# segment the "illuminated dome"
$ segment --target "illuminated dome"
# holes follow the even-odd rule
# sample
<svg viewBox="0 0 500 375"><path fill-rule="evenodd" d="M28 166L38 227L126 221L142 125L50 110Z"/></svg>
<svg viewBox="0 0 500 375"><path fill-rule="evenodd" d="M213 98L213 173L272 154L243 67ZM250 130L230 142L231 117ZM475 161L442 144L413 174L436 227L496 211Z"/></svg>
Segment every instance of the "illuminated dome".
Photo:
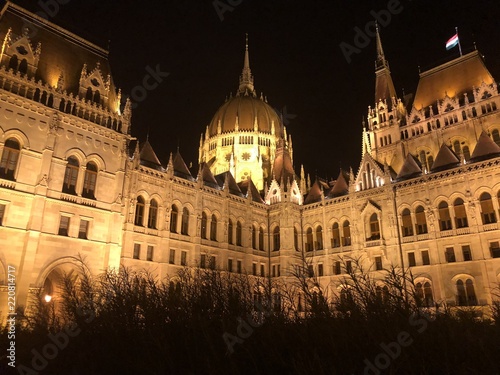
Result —
<svg viewBox="0 0 500 375"><path fill-rule="evenodd" d="M237 183L246 182L251 179L258 190L264 190L264 182L272 176L272 168L275 158L278 144L288 145L291 156L291 139L287 139L286 130L277 112L269 105L263 96L257 97L254 87L254 81L250 70L248 46L248 41L246 44L243 71L239 78L239 86L235 96L231 96L217 111L201 136L199 154L199 162L207 164L213 174L216 175L230 171Z"/></svg>
<svg viewBox="0 0 500 375"><path fill-rule="evenodd" d="M218 110L215 114L209 126L209 136L213 136L219 133L224 133L238 131L256 131L269 134L274 133L281 136L282 130L281 121L276 111L261 98L254 97L252 94L240 94L227 100Z"/></svg>

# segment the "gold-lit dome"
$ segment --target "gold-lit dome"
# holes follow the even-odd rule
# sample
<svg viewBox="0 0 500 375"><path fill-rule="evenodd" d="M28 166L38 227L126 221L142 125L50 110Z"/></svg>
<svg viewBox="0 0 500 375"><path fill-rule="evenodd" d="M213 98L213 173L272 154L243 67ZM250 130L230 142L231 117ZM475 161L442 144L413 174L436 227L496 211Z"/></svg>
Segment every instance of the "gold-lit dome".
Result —
<svg viewBox="0 0 500 375"><path fill-rule="evenodd" d="M209 137L213 136L219 133L225 133L237 131L257 131L260 133L266 133L270 134L274 132L277 135L281 135L282 131L281 119L275 110L261 98L254 97L252 94L240 94L226 101L216 112L209 126Z"/></svg>

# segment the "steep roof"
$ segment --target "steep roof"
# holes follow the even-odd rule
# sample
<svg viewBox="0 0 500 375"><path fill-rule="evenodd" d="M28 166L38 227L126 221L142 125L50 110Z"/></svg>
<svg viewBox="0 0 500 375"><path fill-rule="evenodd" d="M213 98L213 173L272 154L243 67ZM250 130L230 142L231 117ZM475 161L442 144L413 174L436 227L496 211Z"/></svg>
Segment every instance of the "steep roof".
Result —
<svg viewBox="0 0 500 375"><path fill-rule="evenodd" d="M274 162L272 170L272 176L280 185L283 180L286 188L286 183L291 183L295 178L295 174L292 163L292 160L288 150L283 144L283 140L280 140L281 146L277 148Z"/></svg>
<svg viewBox="0 0 500 375"><path fill-rule="evenodd" d="M414 100L413 106L418 109L425 108L448 95L450 97L461 97L466 91L471 90L473 86L478 87L483 83L490 84L494 83L494 79L486 67L482 58L477 50L456 59L424 72L420 74L420 78Z"/></svg>
<svg viewBox="0 0 500 375"><path fill-rule="evenodd" d="M421 165L417 158L416 158L411 154L409 153L406 158L404 163L400 171L396 177L397 180L405 179L407 178L411 178L420 175L422 172Z"/></svg>
<svg viewBox="0 0 500 375"><path fill-rule="evenodd" d="M207 185L214 188L218 188L219 186L218 182L217 181L210 170L208 165L206 164L208 163L202 163L200 166L200 173L202 181Z"/></svg>
<svg viewBox="0 0 500 375"><path fill-rule="evenodd" d="M445 144L443 143L441 147L431 168L431 171L434 172L454 167L459 165L460 161L456 154Z"/></svg>
<svg viewBox="0 0 500 375"><path fill-rule="evenodd" d="M317 178L314 183L312 185L304 201L304 204L308 204L320 201L322 192L321 185Z"/></svg>
<svg viewBox="0 0 500 375"><path fill-rule="evenodd" d="M173 158L172 163L174 174L175 176L193 181L194 179L190 172L181 155L180 152L176 152L175 156Z"/></svg>
<svg viewBox="0 0 500 375"><path fill-rule="evenodd" d="M341 169L339 173L339 175L332 188L328 193L328 197L335 197L347 194L349 190L348 179L349 181L349 176Z"/></svg>
<svg viewBox="0 0 500 375"><path fill-rule="evenodd" d="M147 167L155 169L160 169L162 168L161 163L148 140L146 140L140 147L140 164Z"/></svg>
<svg viewBox="0 0 500 375"><path fill-rule="evenodd" d="M482 131L481 135L480 135L474 150L471 156L471 161L478 161L486 159L492 157L500 156L500 147L487 135L485 131Z"/></svg>
<svg viewBox="0 0 500 375"><path fill-rule="evenodd" d="M228 171L215 176L215 178L219 186L226 188L227 187L229 191L230 194L237 195L241 197L245 197L235 180L231 173Z"/></svg>

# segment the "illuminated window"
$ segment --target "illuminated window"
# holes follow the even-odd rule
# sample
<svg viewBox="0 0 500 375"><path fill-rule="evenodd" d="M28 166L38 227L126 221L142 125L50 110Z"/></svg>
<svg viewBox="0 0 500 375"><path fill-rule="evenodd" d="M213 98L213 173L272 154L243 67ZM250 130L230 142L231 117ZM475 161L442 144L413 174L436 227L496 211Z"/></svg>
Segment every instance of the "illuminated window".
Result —
<svg viewBox="0 0 500 375"><path fill-rule="evenodd" d="M6 205L4 204L0 204L0 226L4 225L3 224L3 220L4 221Z"/></svg>
<svg viewBox="0 0 500 375"><path fill-rule="evenodd" d="M403 210L401 218L402 218L402 233L403 237L412 236L413 234L413 227L410 210L407 208Z"/></svg>
<svg viewBox="0 0 500 375"><path fill-rule="evenodd" d="M64 179L62 192L74 195L76 195L76 185L79 169L79 163L77 159L73 157L69 157L67 162Z"/></svg>
<svg viewBox="0 0 500 375"><path fill-rule="evenodd" d="M350 246L351 244L350 228L350 224L349 221L345 220L343 224L343 246Z"/></svg>
<svg viewBox="0 0 500 375"><path fill-rule="evenodd" d="M257 229L254 225L253 227L252 225L251 232L252 248L255 249L257 249Z"/></svg>
<svg viewBox="0 0 500 375"><path fill-rule="evenodd" d="M190 234L189 233L189 214L190 216L189 210L185 207L183 210L181 226L181 234L186 235Z"/></svg>
<svg viewBox="0 0 500 375"><path fill-rule="evenodd" d="M319 225L316 229L316 249L319 250L323 249L323 240L322 227L320 226Z"/></svg>
<svg viewBox="0 0 500 375"><path fill-rule="evenodd" d="M170 249L169 254L169 264L175 264L175 249Z"/></svg>
<svg viewBox="0 0 500 375"><path fill-rule="evenodd" d="M144 198L140 195L137 199L135 214L134 220L134 224L138 226L143 226L145 203Z"/></svg>
<svg viewBox="0 0 500 375"><path fill-rule="evenodd" d="M469 245L463 245L462 248L463 260L466 261L471 261L472 259L472 254L471 249Z"/></svg>
<svg viewBox="0 0 500 375"><path fill-rule="evenodd" d="M496 216L494 211L493 204L491 197L491 195L485 192L486 193L481 194L480 198L481 214L483 224L497 223L496 222Z"/></svg>
<svg viewBox="0 0 500 375"><path fill-rule="evenodd" d="M339 225L338 223L334 223L332 227L332 245L331 243L332 248L340 247L340 234Z"/></svg>
<svg viewBox="0 0 500 375"><path fill-rule="evenodd" d="M434 304L432 289L431 284L428 282L422 283L420 282L415 285L415 291L420 302L422 306L429 307L433 306Z"/></svg>
<svg viewBox="0 0 500 375"><path fill-rule="evenodd" d="M16 139L10 138L5 142L1 160L0 161L0 178L6 179L14 181L15 179L15 173L19 157L20 151L20 146Z"/></svg>
<svg viewBox="0 0 500 375"><path fill-rule="evenodd" d="M153 198L150 203L149 211L148 216L148 228L156 229L157 218L158 210L158 203Z"/></svg>
<svg viewBox="0 0 500 375"><path fill-rule="evenodd" d="M212 241L216 241L217 239L217 218L214 213L211 218L210 229L210 238Z"/></svg>
<svg viewBox="0 0 500 375"><path fill-rule="evenodd" d="M66 216L61 216L60 219L58 234L62 236L68 236L69 227L70 223L70 217Z"/></svg>
<svg viewBox="0 0 500 375"><path fill-rule="evenodd" d="M380 239L380 229L379 225L378 216L375 212L370 217L369 221L370 237L367 238L367 240L375 240Z"/></svg>
<svg viewBox="0 0 500 375"><path fill-rule="evenodd" d="M83 197L91 199L95 199L95 192L97 176L97 167L94 163L91 162L87 163L86 168L84 180L84 184L82 194Z"/></svg>
<svg viewBox="0 0 500 375"><path fill-rule="evenodd" d="M409 252L408 255L408 263L409 267L411 267L416 266L415 253L413 252Z"/></svg>
<svg viewBox="0 0 500 375"><path fill-rule="evenodd" d="M231 219L229 219L228 226L228 231L227 236L228 234L228 242L229 244L233 244L233 223Z"/></svg>
<svg viewBox="0 0 500 375"><path fill-rule="evenodd" d="M454 250L454 248L452 247L448 247L447 249L446 247L445 254L446 260L448 263L452 263L456 261Z"/></svg>
<svg viewBox="0 0 500 375"><path fill-rule="evenodd" d="M280 229L279 227L275 227L273 233L273 250L276 251L280 250Z"/></svg>
<svg viewBox="0 0 500 375"><path fill-rule="evenodd" d="M172 205L170 219L170 231L173 233L177 233L177 228L178 212L178 208L174 205Z"/></svg>
<svg viewBox="0 0 500 375"><path fill-rule="evenodd" d="M422 264L425 265L430 265L430 261L429 252L426 250L422 250L424 251L421 251L422 260Z"/></svg>
<svg viewBox="0 0 500 375"><path fill-rule="evenodd" d="M240 221L238 221L236 227L236 245L238 246L242 246L242 225Z"/></svg>
<svg viewBox="0 0 500 375"><path fill-rule="evenodd" d="M460 279L456 281L457 295L457 304L460 306L473 306L477 305L477 300L474 288L473 281L470 279L466 279L465 283Z"/></svg>
<svg viewBox="0 0 500 375"><path fill-rule="evenodd" d="M455 220L456 228L461 228L468 227L468 223L467 216L464 204L464 202L461 198L457 198L454 203L454 208Z"/></svg>
<svg viewBox="0 0 500 375"><path fill-rule="evenodd" d="M439 213L440 229L441 231L450 230L452 229L451 219L448 204L444 201L443 201L438 205Z"/></svg>
<svg viewBox="0 0 500 375"><path fill-rule="evenodd" d="M86 239L88 238L89 220L81 219L80 222L79 229L78 238L82 239Z"/></svg>
<svg viewBox="0 0 500 375"><path fill-rule="evenodd" d="M308 228L306 232L306 251L312 251L313 249L313 233L312 228Z"/></svg>
<svg viewBox="0 0 500 375"><path fill-rule="evenodd" d="M136 259L140 259L140 257L141 245L137 243L134 244L133 254L133 258Z"/></svg>
<svg viewBox="0 0 500 375"><path fill-rule="evenodd" d="M147 250L147 261L151 261L153 260L154 252L154 247L150 245L148 245Z"/></svg>
<svg viewBox="0 0 500 375"><path fill-rule="evenodd" d="M418 235L428 233L427 228L426 218L425 214L424 209L422 206L418 206L415 211L416 229L417 236Z"/></svg>
<svg viewBox="0 0 500 375"><path fill-rule="evenodd" d="M207 237L207 214L204 212L202 212L201 225L201 237L202 239L206 239Z"/></svg>

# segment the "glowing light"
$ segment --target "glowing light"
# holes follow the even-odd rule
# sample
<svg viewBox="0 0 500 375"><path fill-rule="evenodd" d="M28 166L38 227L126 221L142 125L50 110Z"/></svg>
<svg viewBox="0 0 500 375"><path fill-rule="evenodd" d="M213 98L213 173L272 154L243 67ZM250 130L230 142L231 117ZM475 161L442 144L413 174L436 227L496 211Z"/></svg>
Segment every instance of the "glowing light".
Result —
<svg viewBox="0 0 500 375"><path fill-rule="evenodd" d="M47 294L47 295L44 296L44 299L46 303L48 303L52 300L52 296L51 296Z"/></svg>

